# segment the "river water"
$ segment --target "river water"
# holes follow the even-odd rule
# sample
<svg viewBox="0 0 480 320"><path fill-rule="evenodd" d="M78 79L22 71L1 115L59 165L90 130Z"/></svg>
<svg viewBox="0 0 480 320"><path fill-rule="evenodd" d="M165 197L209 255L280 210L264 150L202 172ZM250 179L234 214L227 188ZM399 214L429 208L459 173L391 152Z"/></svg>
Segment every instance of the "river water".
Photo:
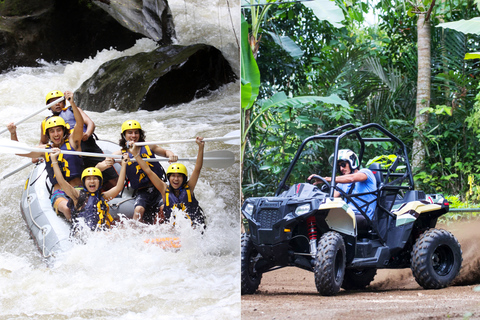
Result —
<svg viewBox="0 0 480 320"><path fill-rule="evenodd" d="M183 245L178 252L171 251L143 242L146 238L162 236L166 226L149 226L145 229L128 226L120 230L92 234L85 244L75 244L71 250L58 257L52 265L47 266L29 234L19 209L20 196L30 167L1 181L0 214L0 319L240 319L239 180L239 146L207 141L205 151L229 150L235 153L236 163L225 169L204 167L194 192L207 217L208 228L203 235L180 221L176 227ZM199 135L206 137L220 137L239 128L239 82L222 87L209 96L189 103L152 112L140 111L132 113L109 111L102 113L86 112L97 125L96 134L103 139L118 141L122 122L131 119L138 120L146 132L147 140L168 140L189 139ZM46 93L52 90L75 90L96 71L101 64L112 59L154 49L156 44L143 38L133 47L125 51L105 50L81 62L44 63L41 67L29 68L20 67L0 76L0 104L2 129L10 121L17 121L42 108ZM215 46L222 51L239 75L238 48L234 32L239 35L240 1L169 1L174 17L179 44L207 43ZM34 147L39 141L40 121L50 113L46 111L17 126L19 140ZM29 159L0 152L0 176L30 161ZM198 149L196 143L164 145L181 157L195 157ZM190 173L195 163L185 163ZM9 138L8 131L1 138Z"/></svg>

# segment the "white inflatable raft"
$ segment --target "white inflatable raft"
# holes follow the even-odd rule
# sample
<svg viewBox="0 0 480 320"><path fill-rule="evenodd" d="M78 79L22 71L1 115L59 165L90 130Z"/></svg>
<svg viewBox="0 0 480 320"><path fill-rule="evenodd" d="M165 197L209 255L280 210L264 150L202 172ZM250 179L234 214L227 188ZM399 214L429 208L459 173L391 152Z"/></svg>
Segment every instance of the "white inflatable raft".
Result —
<svg viewBox="0 0 480 320"><path fill-rule="evenodd" d="M52 206L50 201L50 197L52 186L47 176L47 172L45 168L45 162L37 163L26 180L20 203L20 208L30 233L43 257L47 260L50 260L60 253L66 251L72 246L72 242L69 240L71 224L62 217L57 215ZM109 201L110 213L115 220L122 214L129 218L133 217L134 201L131 188L124 188L123 192L116 198ZM99 140L96 142L106 155L119 150L119 145L109 141ZM117 173L120 169L120 165L116 164Z"/></svg>

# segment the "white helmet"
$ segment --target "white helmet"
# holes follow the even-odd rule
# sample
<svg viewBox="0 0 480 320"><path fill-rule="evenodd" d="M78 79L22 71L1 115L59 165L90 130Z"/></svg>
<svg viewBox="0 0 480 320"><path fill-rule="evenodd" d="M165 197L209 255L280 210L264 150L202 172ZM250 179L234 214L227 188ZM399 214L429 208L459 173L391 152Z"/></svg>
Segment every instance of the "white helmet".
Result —
<svg viewBox="0 0 480 320"><path fill-rule="evenodd" d="M350 165L351 170L357 170L359 166L359 162L358 157L354 152L349 149L341 149L340 151L339 149L337 161L348 161ZM329 158L329 164L333 166L334 153Z"/></svg>

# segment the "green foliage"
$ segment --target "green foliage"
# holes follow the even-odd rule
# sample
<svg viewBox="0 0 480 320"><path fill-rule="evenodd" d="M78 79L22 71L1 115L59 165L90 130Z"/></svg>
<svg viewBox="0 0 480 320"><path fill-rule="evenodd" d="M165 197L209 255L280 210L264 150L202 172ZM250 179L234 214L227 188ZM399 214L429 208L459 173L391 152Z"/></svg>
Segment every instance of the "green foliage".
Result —
<svg viewBox="0 0 480 320"><path fill-rule="evenodd" d="M376 1L376 10L380 24L372 29L361 24L369 6L359 1L337 2L347 18L343 28L336 28L319 18L299 3L272 6L261 26L264 31L257 59L261 84L258 97L262 100L252 106L249 120L254 122L249 132L250 137L245 147L243 186L246 197L273 193L300 144L306 137L329 130L349 122L358 125L373 122L381 124L400 138L410 151L413 141L417 71L416 18L409 18L406 13L411 5L403 1ZM432 28L432 78L431 97L422 113L429 112L429 122L421 136L428 150L424 169L416 172L415 178L418 188L430 193L458 194L459 201L476 202L480 197L480 189L475 185L480 179L480 89L479 85L480 71L478 60L464 60L465 53L480 50L480 36L466 35L448 29ZM471 1L454 1L437 3L431 17L433 25L439 24L441 18L446 22L480 15ZM303 153L297 179L304 178L310 165L325 171L322 162L332 153L330 146L318 143ZM319 100L301 101L304 96L337 97L349 105ZM380 150L366 150L370 158L383 154ZM283 39L289 38L294 44L286 51ZM473 182L469 184L469 177L473 177Z"/></svg>
<svg viewBox="0 0 480 320"><path fill-rule="evenodd" d="M336 96L328 97L301 97L288 99L284 93L278 93L269 99L263 100L254 105L252 115L255 125L251 127L249 143L245 151L243 189L245 197L257 195L273 195L286 169L291 161L303 139L309 136L319 133L319 128L344 119L351 119L354 109ZM304 153L302 159L304 165L299 165L298 174L294 176L303 180L310 174L309 169L315 163L319 161L318 157L329 158L327 154L322 155L321 144L316 144L313 148Z"/></svg>
<svg viewBox="0 0 480 320"><path fill-rule="evenodd" d="M259 92L260 80L260 75L259 71L258 66L254 58L248 42L248 24L242 14L241 31L241 44L242 48L241 53L241 77L242 81L241 86L242 97L241 102L241 109L247 109L251 108L257 97Z"/></svg>
<svg viewBox="0 0 480 320"><path fill-rule="evenodd" d="M452 221L466 220L471 219L476 219L480 216L480 212L458 212L453 210L448 212L448 213L439 217L439 223L448 223ZM457 195L445 196L445 198L449 203L449 209L463 209L480 208L480 204L478 202L462 201L460 196Z"/></svg>

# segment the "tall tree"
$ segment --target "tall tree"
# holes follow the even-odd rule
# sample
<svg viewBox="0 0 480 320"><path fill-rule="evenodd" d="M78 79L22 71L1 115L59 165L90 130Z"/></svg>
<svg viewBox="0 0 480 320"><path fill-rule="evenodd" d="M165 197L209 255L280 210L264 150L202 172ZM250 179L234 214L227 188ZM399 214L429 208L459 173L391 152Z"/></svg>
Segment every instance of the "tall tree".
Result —
<svg viewBox="0 0 480 320"><path fill-rule="evenodd" d="M421 113L421 110L430 106L431 71L431 35L430 14L432 9L435 4L435 0L433 0L428 12L418 12L417 31L418 64L417 85L416 109L415 116L415 132L412 153L412 169L422 168L425 157L425 148L423 134L428 123L428 112Z"/></svg>

